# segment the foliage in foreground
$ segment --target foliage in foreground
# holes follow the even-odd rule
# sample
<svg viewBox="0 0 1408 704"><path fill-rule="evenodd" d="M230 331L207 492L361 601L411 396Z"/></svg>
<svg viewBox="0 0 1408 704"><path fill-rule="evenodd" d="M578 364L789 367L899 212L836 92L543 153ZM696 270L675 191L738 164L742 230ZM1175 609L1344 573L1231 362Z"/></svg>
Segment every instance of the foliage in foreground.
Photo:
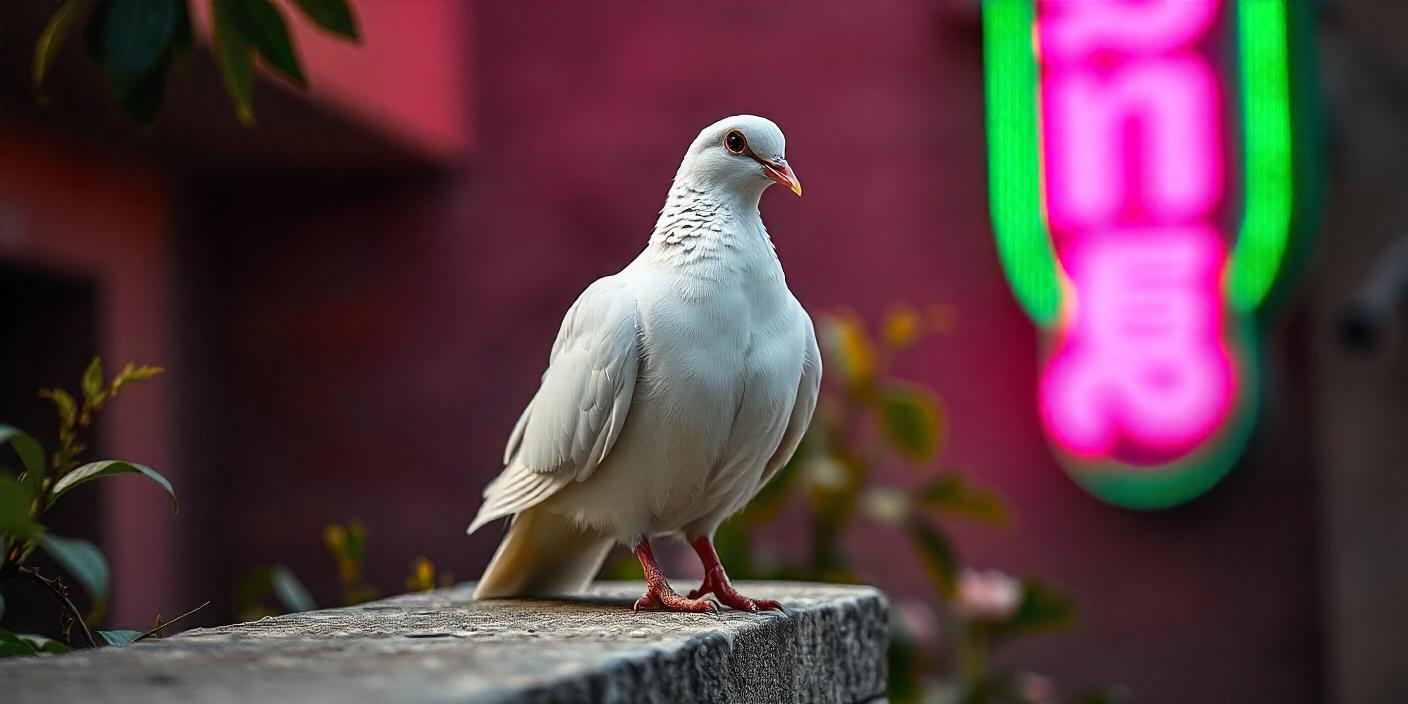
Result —
<svg viewBox="0 0 1408 704"><path fill-rule="evenodd" d="M319 607L310 592L292 570L284 564L257 568L241 579L235 590L234 601L238 617L245 622L283 613L309 611ZM367 531L365 526L360 520L351 520L346 525L334 524L326 526L323 531L323 544L337 571L340 593L336 603L344 608L374 600L380 596L380 590L364 580L363 571ZM435 588L449 586L453 581L453 574L437 572L433 563L425 557L416 557L411 564L411 571L403 586L409 591L428 591Z"/></svg>
<svg viewBox="0 0 1408 704"><path fill-rule="evenodd" d="M0 627L0 656L66 653L73 643L72 631L77 627L85 646L120 645L150 637L201 607L166 622L158 616L155 628L145 632L126 630L92 630L89 624L102 620L108 590L108 562L100 550L90 542L54 535L44 524L45 514L68 492L90 482L119 475L140 475L159 485L171 499L173 510L179 506L170 483L153 469L137 463L118 460L102 460L79 465L79 458L87 448L82 438L102 410L128 385L156 376L161 368L128 364L112 379L105 379L101 359L95 358L82 376L80 398L60 388L41 390L40 395L54 403L59 417L58 448L50 455L34 437L11 425L0 425L0 448L8 444L19 463L18 474L3 463L9 456L0 457L0 582L26 580L42 586L60 606L62 641L31 634L16 634ZM74 605L68 585L58 576L45 574L30 561L36 551L43 551L81 586L93 603L92 612L86 616ZM0 620L4 614L4 599L0 593Z"/></svg>
<svg viewBox="0 0 1408 704"><path fill-rule="evenodd" d="M151 125L160 109L170 74L184 73L193 52L192 5L195 0L66 0L51 18L35 44L31 78L38 101L45 102L44 85L49 69L68 38L81 26L86 53L103 78L114 101L131 120L142 125ZM242 125L253 126L254 68L255 58L287 82L305 91L309 85L280 6L268 0L209 0L211 48L227 93ZM357 20L346 0L293 0L290 4L322 31L349 41L360 42Z"/></svg>

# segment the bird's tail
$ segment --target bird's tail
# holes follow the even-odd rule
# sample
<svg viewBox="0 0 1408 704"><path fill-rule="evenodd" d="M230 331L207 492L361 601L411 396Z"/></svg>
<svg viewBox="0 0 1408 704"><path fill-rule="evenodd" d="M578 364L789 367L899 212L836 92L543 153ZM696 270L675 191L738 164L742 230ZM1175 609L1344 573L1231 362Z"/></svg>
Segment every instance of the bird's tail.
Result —
<svg viewBox="0 0 1408 704"><path fill-rule="evenodd" d="M584 590L600 569L614 541L600 534L579 529L564 517L536 506L517 514L506 536L480 579L474 595L476 599L563 595Z"/></svg>

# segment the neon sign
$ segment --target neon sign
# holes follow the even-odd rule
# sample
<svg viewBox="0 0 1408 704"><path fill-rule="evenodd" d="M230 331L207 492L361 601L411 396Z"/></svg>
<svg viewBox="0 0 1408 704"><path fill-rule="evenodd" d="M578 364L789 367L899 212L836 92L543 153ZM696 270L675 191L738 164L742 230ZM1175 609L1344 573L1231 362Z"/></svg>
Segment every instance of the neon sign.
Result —
<svg viewBox="0 0 1408 704"><path fill-rule="evenodd" d="M1290 232L1293 186L1286 0L986 0L983 11L991 206L1000 257L1015 296L1045 334L1039 397L1041 421L1063 466L1078 483L1104 500L1134 508L1158 508L1193 499L1219 481L1242 451L1255 414L1256 382L1252 316L1264 300L1281 266ZM1237 72L1223 71L1225 54L1235 55Z"/></svg>

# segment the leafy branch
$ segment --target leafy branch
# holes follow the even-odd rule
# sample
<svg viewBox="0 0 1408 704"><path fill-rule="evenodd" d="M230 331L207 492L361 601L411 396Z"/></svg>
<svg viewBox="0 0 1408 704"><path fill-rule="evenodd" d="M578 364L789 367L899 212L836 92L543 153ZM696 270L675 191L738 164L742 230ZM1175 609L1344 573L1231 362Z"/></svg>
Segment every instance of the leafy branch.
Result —
<svg viewBox="0 0 1408 704"><path fill-rule="evenodd" d="M249 621L286 612L301 612L318 608L311 594L291 569L283 565L257 568L242 578L235 590L236 611L242 620ZM367 530L362 522L354 519L345 524L330 524L323 529L322 542L336 568L341 591L339 602L342 607L352 606L376 599L380 594L375 587L365 582L363 575ZM418 557L411 563L411 572L404 582L409 591L425 591L449 585L454 579L450 573L437 573L435 565L425 557ZM267 599L272 595L276 606Z"/></svg>
<svg viewBox="0 0 1408 704"><path fill-rule="evenodd" d="M44 523L45 514L70 490L99 479L127 474L141 475L160 486L172 500L173 509L178 508L171 483L155 470L133 462L107 459L80 465L80 458L87 447L83 438L101 412L128 386L161 374L161 368L128 364L110 379L105 379L101 358L95 358L83 373L79 391L82 401L62 388L41 390L40 395L54 403L59 420L58 445L53 454L46 454L42 445L30 435L11 425L0 425L0 446L9 445L22 468L18 475L0 464L0 581L24 579L41 585L59 604L63 613L61 628L66 638L76 624L89 648L98 645L98 637L111 644L115 632L99 631L96 638L83 614L76 607L65 584L58 578L43 574L28 562L35 550L42 550L78 582L93 601L93 612L101 614L107 598L109 571L107 560L96 546L86 541L58 536L48 531ZM25 654L32 652L56 652L64 646L0 629L0 654Z"/></svg>
<svg viewBox="0 0 1408 704"><path fill-rule="evenodd" d="M140 125L151 125L159 111L170 75L183 73L190 61L193 49L191 0L66 0L50 19L35 45L31 76L36 98L42 105L48 101L43 88L50 68L68 38L82 25L87 56L101 74L114 101L129 118ZM268 0L209 0L212 50L223 82L241 124L253 126L254 66L256 58L286 82L306 91L308 83L282 9ZM293 0L292 4L308 20L326 33L354 42L360 42L359 26L347 0Z"/></svg>

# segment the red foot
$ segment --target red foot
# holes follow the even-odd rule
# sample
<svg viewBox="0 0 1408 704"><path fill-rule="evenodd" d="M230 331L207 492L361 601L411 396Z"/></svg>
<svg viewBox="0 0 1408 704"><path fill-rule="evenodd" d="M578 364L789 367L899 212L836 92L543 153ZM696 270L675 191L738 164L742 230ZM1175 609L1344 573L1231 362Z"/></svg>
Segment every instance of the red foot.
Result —
<svg viewBox="0 0 1408 704"><path fill-rule="evenodd" d="M717 606L711 601L692 597L688 598L680 595L671 589L659 590L648 587L645 595L635 602L632 610L661 610L694 613L717 613Z"/></svg>
<svg viewBox="0 0 1408 704"><path fill-rule="evenodd" d="M723 604L738 610L753 612L771 610L786 611L778 601L765 599L752 599L741 594L734 589L708 537L701 537L690 543L700 557L705 569L705 576L699 589L691 591L689 595L691 599L700 598L711 593Z"/></svg>
<svg viewBox="0 0 1408 704"><path fill-rule="evenodd" d="M702 599L682 597L672 589L656 562L647 539L643 537L634 551L642 566L647 588L645 595L634 604L633 610L664 610L694 613L717 613L717 606L712 602Z"/></svg>
<svg viewBox="0 0 1408 704"><path fill-rule="evenodd" d="M722 567L715 567L707 572L699 589L693 590L687 595L691 599L697 599L711 593L715 595L719 602L734 609L752 612L771 610L785 611L778 601L766 599L753 599L739 593L732 585Z"/></svg>

